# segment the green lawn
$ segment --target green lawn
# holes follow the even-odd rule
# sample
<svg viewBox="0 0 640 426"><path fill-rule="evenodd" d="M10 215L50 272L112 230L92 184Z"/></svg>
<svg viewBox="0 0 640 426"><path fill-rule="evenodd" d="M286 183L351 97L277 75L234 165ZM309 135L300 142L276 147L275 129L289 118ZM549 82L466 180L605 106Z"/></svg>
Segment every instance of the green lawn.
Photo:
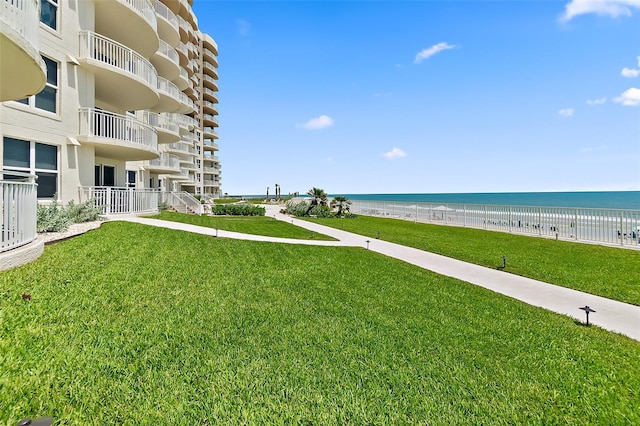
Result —
<svg viewBox="0 0 640 426"><path fill-rule="evenodd" d="M640 251L540 238L467 228L417 223L394 219L359 216L354 219L307 219L313 222L374 238L378 238L378 231L380 239L416 248L484 266L495 268L503 264L502 255L507 257L506 271L539 280L640 306Z"/></svg>
<svg viewBox="0 0 640 426"><path fill-rule="evenodd" d="M229 231L257 235L261 235L274 237L298 239L309 239L329 241L336 241L336 239L322 234L314 233L304 229L282 221L278 221L271 217L263 216L213 216L186 214L166 211L162 211L159 215L151 216L152 218L189 224Z"/></svg>
<svg viewBox="0 0 640 426"><path fill-rule="evenodd" d="M51 415L61 424L157 424L161 425L284 424L640 424L640 343L595 327L583 327L573 320L363 249L291 245L219 239L125 222L108 222L95 231L47 247L38 261L0 274L0 420L12 426L21 418ZM21 293L31 293L31 300L22 300Z"/></svg>

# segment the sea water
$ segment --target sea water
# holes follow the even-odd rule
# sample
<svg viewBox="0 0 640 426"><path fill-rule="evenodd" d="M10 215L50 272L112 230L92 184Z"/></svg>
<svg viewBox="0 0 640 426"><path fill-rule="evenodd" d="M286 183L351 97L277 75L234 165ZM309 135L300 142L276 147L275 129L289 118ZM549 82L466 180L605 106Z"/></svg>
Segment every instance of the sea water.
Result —
<svg viewBox="0 0 640 426"><path fill-rule="evenodd" d="M438 203L479 204L525 206L558 207L621 209L640 210L640 191L604 191L600 192L543 192L501 193L448 193L432 194L428 193L410 194L331 194L330 197L342 195L351 200L386 201Z"/></svg>

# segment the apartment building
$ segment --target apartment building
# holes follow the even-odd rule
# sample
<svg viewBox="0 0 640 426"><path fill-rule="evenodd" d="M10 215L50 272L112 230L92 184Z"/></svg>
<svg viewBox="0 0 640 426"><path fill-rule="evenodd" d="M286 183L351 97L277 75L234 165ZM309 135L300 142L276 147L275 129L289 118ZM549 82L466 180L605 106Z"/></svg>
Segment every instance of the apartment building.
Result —
<svg viewBox="0 0 640 426"><path fill-rule="evenodd" d="M220 194L221 177L218 150L217 45L212 37L199 31L191 0L0 0L2 31L0 82L0 167L7 172L25 173L37 176L37 198L40 203L56 196L65 203L70 200L81 201L94 196L101 187L136 192L182 191L215 197Z"/></svg>

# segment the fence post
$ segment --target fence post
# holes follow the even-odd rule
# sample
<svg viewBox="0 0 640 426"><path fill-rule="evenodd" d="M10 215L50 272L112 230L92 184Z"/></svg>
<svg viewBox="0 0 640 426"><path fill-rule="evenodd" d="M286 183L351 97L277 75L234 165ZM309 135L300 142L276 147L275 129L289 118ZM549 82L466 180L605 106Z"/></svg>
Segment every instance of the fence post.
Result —
<svg viewBox="0 0 640 426"><path fill-rule="evenodd" d="M542 223L541 219L542 209L540 206L538 209L538 234L541 235L542 235Z"/></svg>
<svg viewBox="0 0 640 426"><path fill-rule="evenodd" d="M105 202L106 206L106 215L109 215L111 212L111 206L112 198L111 189L112 188L108 187L106 189L106 198Z"/></svg>
<svg viewBox="0 0 640 426"><path fill-rule="evenodd" d="M619 220L620 238L620 244L621 246L624 245L624 237L626 233L624 232L623 225L623 212L621 209L619 217L620 221Z"/></svg>
<svg viewBox="0 0 640 426"><path fill-rule="evenodd" d="M134 205L134 195L133 188L129 188L129 197L127 213L132 213L132 210L135 210Z"/></svg>
<svg viewBox="0 0 640 426"><path fill-rule="evenodd" d="M575 240L578 241L578 210L576 207L574 215L574 227L575 227L574 231L575 236Z"/></svg>

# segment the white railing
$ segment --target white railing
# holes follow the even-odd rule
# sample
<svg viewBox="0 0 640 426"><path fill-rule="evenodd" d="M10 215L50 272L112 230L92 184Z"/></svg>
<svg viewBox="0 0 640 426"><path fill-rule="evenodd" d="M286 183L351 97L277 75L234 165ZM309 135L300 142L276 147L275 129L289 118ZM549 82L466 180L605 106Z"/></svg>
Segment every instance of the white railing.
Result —
<svg viewBox="0 0 640 426"><path fill-rule="evenodd" d="M205 74L203 77L204 81L208 82L211 84L212 84L216 92L218 89L217 80L210 76Z"/></svg>
<svg viewBox="0 0 640 426"><path fill-rule="evenodd" d="M144 111L144 119L145 123L155 128L158 128L166 130L176 134L179 133L179 129L178 124L172 119L173 115L165 113L157 113L148 111Z"/></svg>
<svg viewBox="0 0 640 426"><path fill-rule="evenodd" d="M174 64L179 65L179 59L177 51L171 46L163 40L159 39L159 47L157 52L169 58Z"/></svg>
<svg viewBox="0 0 640 426"><path fill-rule="evenodd" d="M167 149L168 149L182 153L193 155L195 154L195 149L194 151L193 145L186 142L174 142L176 143L171 143L166 145Z"/></svg>
<svg viewBox="0 0 640 426"><path fill-rule="evenodd" d="M81 203L93 198L95 207L101 208L101 214L105 215L122 214L132 214L154 212L158 210L159 195L160 193L159 189L142 189L134 188L84 186L79 188Z"/></svg>
<svg viewBox="0 0 640 426"><path fill-rule="evenodd" d="M167 79L162 77L158 77L158 90L163 92L168 95L172 98L177 100L181 98L180 94L182 93L175 84Z"/></svg>
<svg viewBox="0 0 640 426"><path fill-rule="evenodd" d="M180 192L162 192L162 202L166 203L177 211L185 213L191 212L200 215L204 213L204 209L200 201L198 200L189 193L185 191Z"/></svg>
<svg viewBox="0 0 640 426"><path fill-rule="evenodd" d="M210 89L205 87L204 89L203 87L203 94L206 95L210 96L215 99L216 104L218 101L217 93L214 91Z"/></svg>
<svg viewBox="0 0 640 426"><path fill-rule="evenodd" d="M39 47L39 32L40 9L38 0L0 0L0 20L20 35L38 52Z"/></svg>
<svg viewBox="0 0 640 426"><path fill-rule="evenodd" d="M148 160L147 163L150 167L160 167L165 168L180 169L179 158L175 155L170 154L166 153L161 153L160 158L156 159Z"/></svg>
<svg viewBox="0 0 640 426"><path fill-rule="evenodd" d="M203 141L203 146L212 148L215 150L219 150L219 146L216 143L211 140L206 139L204 140Z"/></svg>
<svg viewBox="0 0 640 426"><path fill-rule="evenodd" d="M127 73L131 74L147 83L150 87L157 88L157 72L154 66L145 58L133 50L113 40L93 32L87 31L82 31L79 33L80 43L80 58L92 59L117 68Z"/></svg>
<svg viewBox="0 0 640 426"><path fill-rule="evenodd" d="M157 22L156 13L154 8L151 3L151 0L119 0L127 4L141 15L154 30L157 33Z"/></svg>
<svg viewBox="0 0 640 426"><path fill-rule="evenodd" d="M394 218L427 223L442 224L541 236L560 239L632 246L640 246L640 210L595 209L581 208L519 206L436 203L416 203L385 201L368 201L352 200L351 212L356 214Z"/></svg>
<svg viewBox="0 0 640 426"><path fill-rule="evenodd" d="M79 110L80 122L79 134L83 136L107 138L119 142L127 142L137 144L150 149L158 151L156 130L151 126L140 121L132 117L109 112L92 108L82 108Z"/></svg>
<svg viewBox="0 0 640 426"><path fill-rule="evenodd" d="M179 92L179 98L178 98L181 103L188 105L191 109L191 110L195 110L195 105L193 101L183 92Z"/></svg>
<svg viewBox="0 0 640 426"><path fill-rule="evenodd" d="M206 180L206 178L203 182L205 186L220 186L220 181L216 180Z"/></svg>
<svg viewBox="0 0 640 426"><path fill-rule="evenodd" d="M0 203L1 201L0 212L2 217L1 230L0 252L4 252L27 244L35 240L37 236L37 191L36 176L31 174L7 170L0 168Z"/></svg>
<svg viewBox="0 0 640 426"><path fill-rule="evenodd" d="M174 27L177 32L178 30L179 22L177 16L165 5L159 0L154 0L154 9L156 14L160 16L166 20Z"/></svg>
<svg viewBox="0 0 640 426"><path fill-rule="evenodd" d="M176 122L180 126L187 127L187 128L191 127L191 128L199 126L198 125L198 121L194 118L193 117L182 114L172 113L169 117Z"/></svg>

